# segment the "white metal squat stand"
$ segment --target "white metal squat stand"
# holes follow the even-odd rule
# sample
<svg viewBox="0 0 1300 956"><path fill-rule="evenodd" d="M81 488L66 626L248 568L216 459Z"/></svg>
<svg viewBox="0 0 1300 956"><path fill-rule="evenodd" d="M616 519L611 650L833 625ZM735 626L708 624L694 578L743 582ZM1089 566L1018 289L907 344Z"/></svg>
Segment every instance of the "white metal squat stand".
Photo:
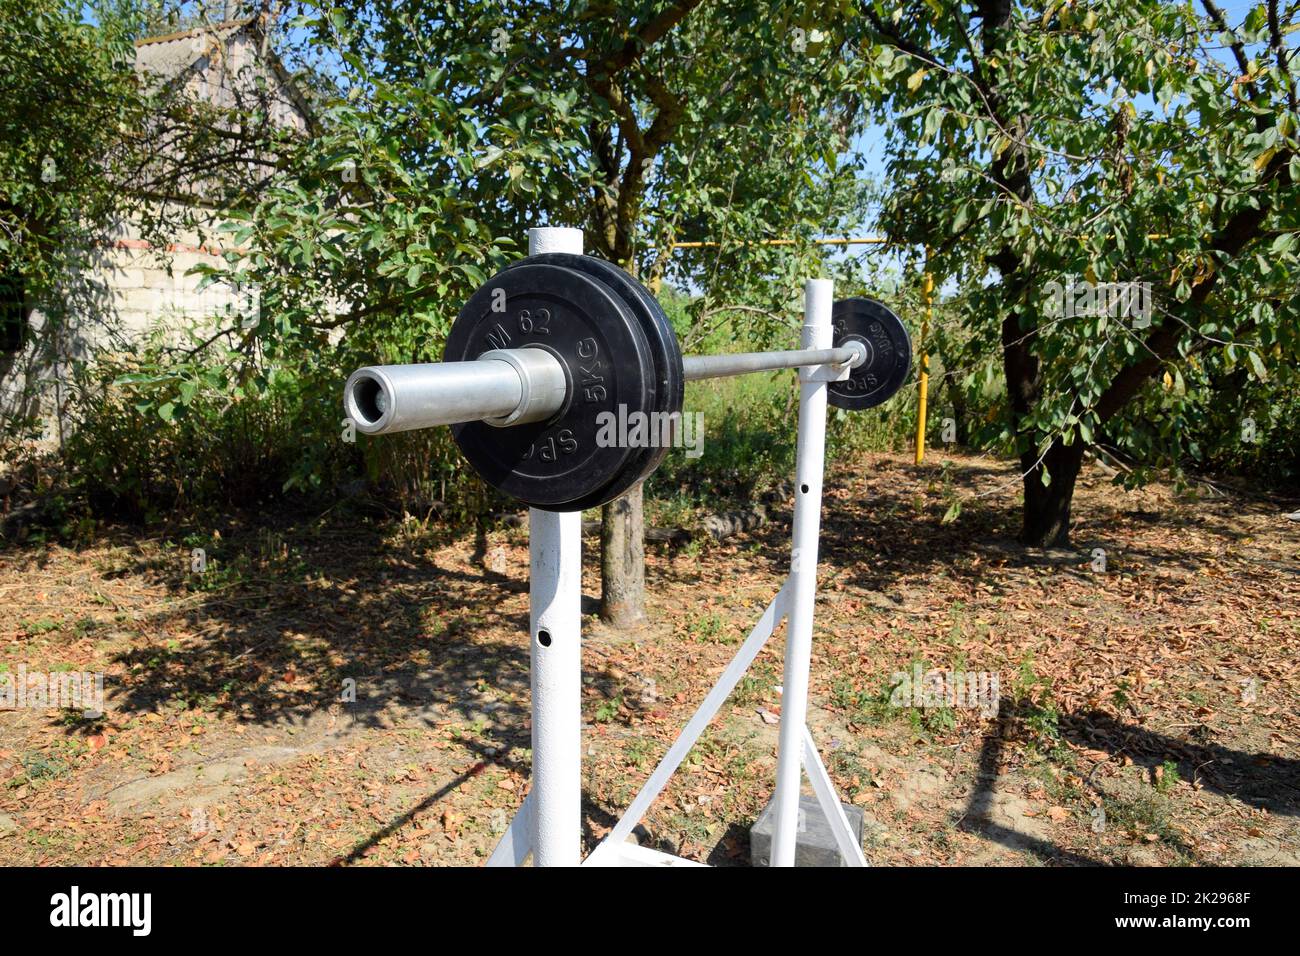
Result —
<svg viewBox="0 0 1300 956"><path fill-rule="evenodd" d="M816 583L829 382L846 380L860 360L855 352L832 348L833 282L816 278L806 282L802 351L685 359L685 378L706 378L765 368L798 368L800 385L793 535L789 575L727 667L617 823L586 860L582 860L581 769L581 513L530 509L530 621L532 776L530 791L488 862L489 866L522 865L530 854L537 866L654 866L701 865L627 841L631 833L783 619L787 626L771 858L773 866L794 866L802 776L806 773L842 856L850 866L867 864L806 724ZM529 256L550 253L583 254L581 229L539 228L529 230Z"/></svg>
<svg viewBox="0 0 1300 956"><path fill-rule="evenodd" d="M531 849L535 865L695 865L689 861L631 843L627 839L742 677L782 619L788 620L780 725L771 865L794 866L802 774L806 772L845 861L862 867L867 863L806 725L826 432L827 382L848 376L848 366L801 366L793 536L789 576L717 682L610 833L587 858L581 862L581 514L530 510L530 601L533 768L531 789L487 865L522 865ZM804 349L830 349L832 342L833 281L814 279L805 284L805 315L801 343ZM529 253L560 252L583 254L581 229L549 228L529 230Z"/></svg>

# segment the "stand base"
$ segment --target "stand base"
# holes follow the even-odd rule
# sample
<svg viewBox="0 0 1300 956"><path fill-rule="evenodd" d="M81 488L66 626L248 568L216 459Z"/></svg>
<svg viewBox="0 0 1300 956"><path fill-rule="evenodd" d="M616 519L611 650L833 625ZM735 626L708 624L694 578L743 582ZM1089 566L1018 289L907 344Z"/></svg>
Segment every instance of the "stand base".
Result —
<svg viewBox="0 0 1300 956"><path fill-rule="evenodd" d="M631 841L614 846L602 847L600 851L592 854L583 865L602 867L702 867L706 865L648 848L641 847Z"/></svg>
<svg viewBox="0 0 1300 956"><path fill-rule="evenodd" d="M816 797L811 795L800 795L795 857L795 867L840 867L858 864L846 859L838 847L833 830ZM769 801L750 831L752 866L769 866L773 826L773 802ZM851 831L859 846L861 846L864 824L864 814L861 808L847 804L841 804Z"/></svg>

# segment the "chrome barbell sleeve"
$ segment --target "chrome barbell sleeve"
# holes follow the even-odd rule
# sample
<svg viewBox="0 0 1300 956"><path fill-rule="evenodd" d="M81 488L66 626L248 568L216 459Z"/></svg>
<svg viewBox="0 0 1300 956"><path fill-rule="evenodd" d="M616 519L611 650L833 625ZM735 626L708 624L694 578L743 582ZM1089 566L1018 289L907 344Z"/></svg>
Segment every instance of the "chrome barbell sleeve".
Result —
<svg viewBox="0 0 1300 956"><path fill-rule="evenodd" d="M567 376L558 359L543 349L526 348L487 353L475 361L362 367L351 375L345 385L344 412L364 434L382 434L482 420L501 425L543 421L563 407L568 391Z"/></svg>

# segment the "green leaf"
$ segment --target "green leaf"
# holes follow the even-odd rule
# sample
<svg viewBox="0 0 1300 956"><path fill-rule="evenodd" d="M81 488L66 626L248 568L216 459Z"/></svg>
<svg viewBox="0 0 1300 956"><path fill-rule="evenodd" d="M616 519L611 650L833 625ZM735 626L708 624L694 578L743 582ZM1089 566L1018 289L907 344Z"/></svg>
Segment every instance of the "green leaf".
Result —
<svg viewBox="0 0 1300 956"><path fill-rule="evenodd" d="M962 204L957 208L952 225L952 234L960 233L967 223L968 219L969 208L967 204Z"/></svg>
<svg viewBox="0 0 1300 956"><path fill-rule="evenodd" d="M1259 381L1263 382L1268 379L1268 372L1259 354L1255 350L1251 349L1246 352L1247 358L1254 375Z"/></svg>

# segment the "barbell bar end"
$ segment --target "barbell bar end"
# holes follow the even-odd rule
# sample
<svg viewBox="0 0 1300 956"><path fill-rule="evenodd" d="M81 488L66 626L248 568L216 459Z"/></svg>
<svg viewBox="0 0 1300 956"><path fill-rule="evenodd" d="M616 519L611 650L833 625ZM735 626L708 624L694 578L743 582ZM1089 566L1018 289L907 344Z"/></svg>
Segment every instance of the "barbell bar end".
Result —
<svg viewBox="0 0 1300 956"><path fill-rule="evenodd" d="M857 368L867 361L868 357L867 349L864 343L855 339L850 339L843 342L839 347L843 349L848 349L854 353L853 357L842 365L848 369L853 369Z"/></svg>
<svg viewBox="0 0 1300 956"><path fill-rule="evenodd" d="M392 406L391 397L393 393L392 385L381 367L363 367L353 372L346 382L344 392L344 413L358 430L366 434L377 434L385 432Z"/></svg>
<svg viewBox="0 0 1300 956"><path fill-rule="evenodd" d="M376 435L509 416L519 411L524 395L524 386L520 375L511 363L497 359L485 361L369 366L357 370L348 378L344 392L344 412L363 434Z"/></svg>

